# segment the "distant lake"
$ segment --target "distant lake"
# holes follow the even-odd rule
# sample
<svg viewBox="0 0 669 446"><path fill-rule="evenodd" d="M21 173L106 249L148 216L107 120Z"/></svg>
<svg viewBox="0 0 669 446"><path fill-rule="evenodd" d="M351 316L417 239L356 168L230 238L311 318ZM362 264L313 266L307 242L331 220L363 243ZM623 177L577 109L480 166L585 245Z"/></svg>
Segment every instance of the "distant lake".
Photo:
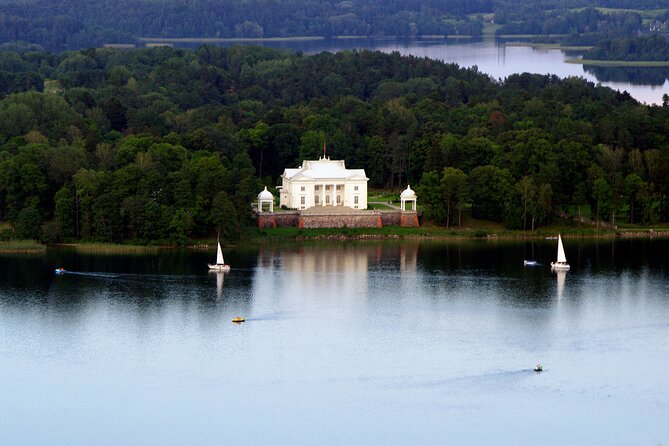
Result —
<svg viewBox="0 0 669 446"><path fill-rule="evenodd" d="M286 48L311 54L325 51L334 52L348 49L365 48L389 53L395 51L401 54L425 57L459 65L465 67L477 66L480 71L488 74L495 78L505 78L511 74L525 72L543 74L555 74L561 77L578 76L620 91L626 91L637 100L650 104L661 104L663 94L669 93L669 67L596 67L565 63L566 59L578 58L578 53L568 53L555 49L539 49L526 46L506 46L504 40L496 39L475 40L465 39L430 39L408 40L386 39L356 39L313 40L297 41L264 41L262 45L281 48Z"/></svg>
<svg viewBox="0 0 669 446"><path fill-rule="evenodd" d="M44 255L0 255L0 445L217 445L233 443L248 445L399 445L638 444L669 444L669 255L669 240L564 240L571 271L555 275L547 265L555 258L556 241L340 242L226 249L226 259L233 267L229 274L207 274L206 263L216 255L214 251L171 250L134 255L83 254L69 248L51 249ZM523 267L523 259L536 259L540 266ZM70 272L56 277L52 269L63 266ZM230 319L245 315L246 323L235 326ZM538 361L544 366L541 374L531 370Z"/></svg>

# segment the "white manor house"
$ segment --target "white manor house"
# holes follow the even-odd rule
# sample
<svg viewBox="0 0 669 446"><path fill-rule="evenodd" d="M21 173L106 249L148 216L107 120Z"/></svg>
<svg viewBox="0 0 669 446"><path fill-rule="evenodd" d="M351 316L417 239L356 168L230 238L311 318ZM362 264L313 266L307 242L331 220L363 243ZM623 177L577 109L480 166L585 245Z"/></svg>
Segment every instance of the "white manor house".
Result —
<svg viewBox="0 0 669 446"><path fill-rule="evenodd" d="M362 210L367 208L367 178L364 169L347 169L343 160L333 160L323 157L318 160L304 160L300 168L286 168L282 176L282 185L276 187L280 192L280 206L290 209L302 210L314 207L332 207L342 206Z"/></svg>

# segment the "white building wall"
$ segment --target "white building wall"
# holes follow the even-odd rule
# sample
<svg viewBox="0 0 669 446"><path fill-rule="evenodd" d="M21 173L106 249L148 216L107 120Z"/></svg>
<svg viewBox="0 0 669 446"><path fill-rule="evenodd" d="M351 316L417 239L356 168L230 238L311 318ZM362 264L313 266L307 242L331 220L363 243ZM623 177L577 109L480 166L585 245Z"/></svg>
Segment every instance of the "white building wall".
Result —
<svg viewBox="0 0 669 446"><path fill-rule="evenodd" d="M347 183L345 189L345 205L352 208L363 209L367 209L367 182L363 180L354 180ZM355 199L356 195L358 198L358 204L355 203Z"/></svg>

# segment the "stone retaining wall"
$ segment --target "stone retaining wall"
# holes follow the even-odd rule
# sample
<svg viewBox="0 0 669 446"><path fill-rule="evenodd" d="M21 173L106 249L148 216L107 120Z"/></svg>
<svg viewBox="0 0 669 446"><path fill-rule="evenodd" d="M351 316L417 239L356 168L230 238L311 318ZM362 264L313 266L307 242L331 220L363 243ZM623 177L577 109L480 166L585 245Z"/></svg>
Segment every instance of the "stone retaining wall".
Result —
<svg viewBox="0 0 669 446"><path fill-rule="evenodd" d="M414 211L403 212L399 211L362 211L343 213L331 212L300 212L302 211L272 213L268 212L257 212L258 228L287 227L312 228L363 228L391 226L414 227L419 227L418 213Z"/></svg>
<svg viewBox="0 0 669 446"><path fill-rule="evenodd" d="M295 211L293 212L283 212L275 213L265 212L257 213L258 223L258 228L289 227L295 227L299 226L300 218L300 211Z"/></svg>
<svg viewBox="0 0 669 446"><path fill-rule="evenodd" d="M300 227L305 228L344 228L342 227L356 228L382 227L381 217L378 213L355 214L305 215L303 214L300 219Z"/></svg>

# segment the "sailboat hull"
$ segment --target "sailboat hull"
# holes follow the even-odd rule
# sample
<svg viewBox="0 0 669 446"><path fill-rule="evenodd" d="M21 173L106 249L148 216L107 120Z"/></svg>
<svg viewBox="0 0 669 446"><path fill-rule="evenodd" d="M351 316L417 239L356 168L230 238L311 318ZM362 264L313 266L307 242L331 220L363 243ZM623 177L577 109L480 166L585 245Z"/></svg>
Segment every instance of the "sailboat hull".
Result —
<svg viewBox="0 0 669 446"><path fill-rule="evenodd" d="M566 263L556 262L551 262L551 268L554 270L568 270L570 269L570 265Z"/></svg>
<svg viewBox="0 0 669 446"><path fill-rule="evenodd" d="M209 270L211 271L222 272L226 272L230 271L230 265L222 264L208 264Z"/></svg>

